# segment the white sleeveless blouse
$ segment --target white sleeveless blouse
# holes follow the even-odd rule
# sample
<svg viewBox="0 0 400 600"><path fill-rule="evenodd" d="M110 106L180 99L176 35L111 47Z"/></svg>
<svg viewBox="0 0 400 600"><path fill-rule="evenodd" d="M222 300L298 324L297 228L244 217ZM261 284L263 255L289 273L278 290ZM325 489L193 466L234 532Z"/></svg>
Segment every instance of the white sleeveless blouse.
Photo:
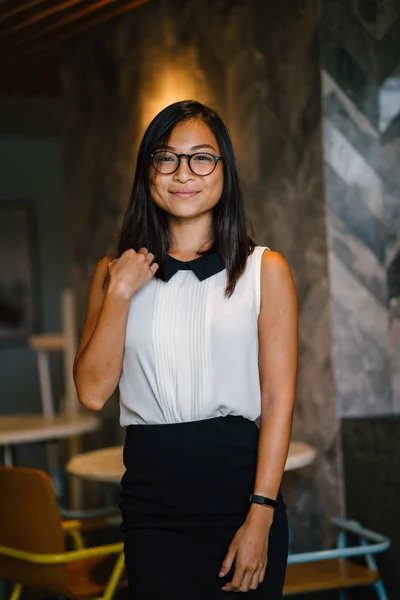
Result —
<svg viewBox="0 0 400 600"><path fill-rule="evenodd" d="M193 421L228 415L241 416L255 421L261 414L261 400L258 361L258 317L260 309L260 283L262 254L267 247L257 246L248 258L245 271L238 281L233 295L229 299L224 296L226 284L226 268L200 281L192 270L178 270L168 282L154 278L133 296L128 316L122 374L119 383L120 399L120 422L123 427L133 424L168 424Z"/></svg>

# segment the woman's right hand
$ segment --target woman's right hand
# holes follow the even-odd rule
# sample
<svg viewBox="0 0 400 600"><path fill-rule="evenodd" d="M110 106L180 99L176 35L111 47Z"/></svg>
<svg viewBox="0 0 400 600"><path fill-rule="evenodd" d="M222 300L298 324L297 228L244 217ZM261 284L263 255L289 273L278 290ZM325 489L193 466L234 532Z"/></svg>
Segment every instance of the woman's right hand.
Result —
<svg viewBox="0 0 400 600"><path fill-rule="evenodd" d="M154 258L154 254L150 253L146 248L141 248L137 253L132 249L127 250L117 259L112 260L108 265L108 271L110 280L109 285L109 291L112 291L120 297L128 300L152 278L160 266L156 263L151 264Z"/></svg>

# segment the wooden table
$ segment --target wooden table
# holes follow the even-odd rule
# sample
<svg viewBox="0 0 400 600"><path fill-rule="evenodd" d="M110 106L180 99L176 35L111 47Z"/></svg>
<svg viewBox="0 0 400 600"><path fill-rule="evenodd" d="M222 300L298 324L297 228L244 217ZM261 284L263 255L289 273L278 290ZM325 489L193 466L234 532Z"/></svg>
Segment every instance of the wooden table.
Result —
<svg viewBox="0 0 400 600"><path fill-rule="evenodd" d="M79 454L70 459L66 466L67 471L74 475L93 481L108 483L120 483L121 478L125 470L122 456L123 450L123 446L105 448L85 453ZM316 456L316 450L311 446L303 442L292 441L290 445L288 457L284 471L292 470L304 467L313 462Z"/></svg>
<svg viewBox="0 0 400 600"><path fill-rule="evenodd" d="M3 446L4 458L4 462L8 467L13 464L11 447L16 445L39 442L44 442L53 440L73 437L92 432L98 429L100 425L100 420L95 414L87 413L77 413L79 414L68 416L44 416L39 414L29 415L8 415L0 416L0 447Z"/></svg>

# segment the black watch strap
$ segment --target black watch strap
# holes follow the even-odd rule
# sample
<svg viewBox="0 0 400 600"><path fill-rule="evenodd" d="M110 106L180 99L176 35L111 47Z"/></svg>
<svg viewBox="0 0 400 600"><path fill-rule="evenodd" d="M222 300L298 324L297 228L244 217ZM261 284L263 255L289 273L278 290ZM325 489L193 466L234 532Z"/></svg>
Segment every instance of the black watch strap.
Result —
<svg viewBox="0 0 400 600"><path fill-rule="evenodd" d="M277 508L277 501L260 495L255 494L251 493L249 498L249 502L263 505L268 506L274 509Z"/></svg>

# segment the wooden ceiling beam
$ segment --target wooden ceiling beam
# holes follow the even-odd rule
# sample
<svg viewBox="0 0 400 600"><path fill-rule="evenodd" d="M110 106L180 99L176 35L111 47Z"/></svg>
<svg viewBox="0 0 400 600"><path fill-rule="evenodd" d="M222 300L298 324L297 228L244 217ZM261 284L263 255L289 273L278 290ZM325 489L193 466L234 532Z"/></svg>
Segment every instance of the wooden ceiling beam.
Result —
<svg viewBox="0 0 400 600"><path fill-rule="evenodd" d="M44 35L37 36L38 44L31 45L32 39L29 40L29 48L20 49L17 53L32 58L37 57L38 60L41 60L41 56L46 56L54 54L57 50L58 44L78 35L101 24L124 14L150 1L151 0L133 0L127 1L125 0L124 4L116 7L111 7L111 10L95 15L89 20L84 20L80 23L77 23L75 27L63 32L58 30L62 27L52 28L51 32L47 30ZM97 7L101 3L102 7L116 1L114 0L101 0L101 2L96 3ZM54 32L54 36L49 37L48 34ZM46 38L43 42L39 43L42 37ZM70 18L69 23L76 20ZM85 17L87 12L85 10Z"/></svg>
<svg viewBox="0 0 400 600"><path fill-rule="evenodd" d="M33 26L31 15L44 8L43 12L49 17L50 21L30 30L28 26L21 29L21 34L8 39L6 43L0 44L0 93L32 95L43 94L58 95L60 91L59 69L60 43L75 37L104 23L131 11L151 0L94 0L82 10L76 5L80 3L62 0L63 11L70 11L63 14L60 8L50 15L45 6L39 6L46 3L52 8L61 0L35 0L25 1L23 5L21 0L14 0L18 5L5 9L0 16L0 24L5 23L1 30L6 31L9 25L15 26L12 22L8 23L9 19L16 17L14 24L27 16ZM34 21L38 23L47 17L43 17ZM57 22L51 17L57 13ZM70 3L71 11L65 5ZM32 11L25 15L23 11Z"/></svg>
<svg viewBox="0 0 400 600"><path fill-rule="evenodd" d="M14 40L9 44L13 51L22 47L31 46L33 42L41 38L45 38L50 34L59 30L70 24L80 20L100 10L109 5L121 1L119 0L97 0L80 10L76 10L65 16L59 19L41 27L39 29L32 32L28 32L22 37ZM83 0L67 0L75 3L80 2Z"/></svg>
<svg viewBox="0 0 400 600"><path fill-rule="evenodd" d="M33 0L23 3L19 3L19 5L15 6L15 0L13 8L6 8L6 12L0 15L0 24L8 20L25 11L35 7L48 0Z"/></svg>
<svg viewBox="0 0 400 600"><path fill-rule="evenodd" d="M22 20L15 25L6 29L0 33L0 40L7 38L22 30L30 27L60 12L62 12L84 1L85 0L66 0L62 2L53 3L53 6L47 9L38 11L34 14L27 18Z"/></svg>
<svg viewBox="0 0 400 600"><path fill-rule="evenodd" d="M18 52L4 53L0 65L2 76L0 80L0 89L7 93L21 93L34 94L48 92L55 94L59 92L58 71L58 59L59 43L74 37L105 22L122 15L150 1L151 0L125 0L124 5L108 7L112 9L94 16L89 20L78 23L73 29L65 31L55 31L56 35L54 38L49 38L40 44L30 48L23 49Z"/></svg>

